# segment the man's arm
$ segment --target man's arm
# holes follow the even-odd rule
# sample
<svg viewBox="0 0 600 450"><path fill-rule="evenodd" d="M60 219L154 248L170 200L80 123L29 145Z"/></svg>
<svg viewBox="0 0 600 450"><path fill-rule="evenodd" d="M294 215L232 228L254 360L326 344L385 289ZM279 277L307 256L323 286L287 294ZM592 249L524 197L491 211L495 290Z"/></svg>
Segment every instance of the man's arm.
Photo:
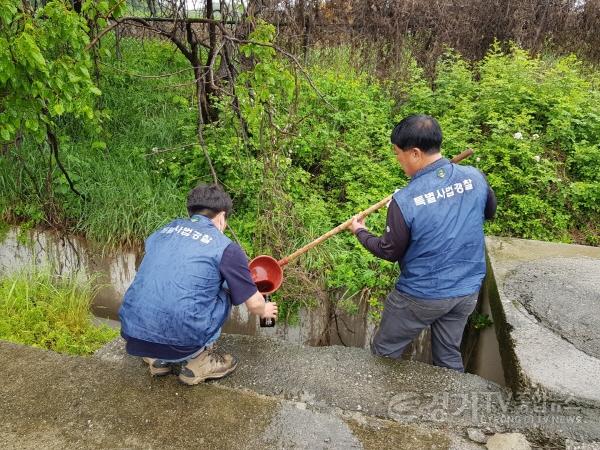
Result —
<svg viewBox="0 0 600 450"><path fill-rule="evenodd" d="M484 216L485 220L492 219L495 215L497 207L497 200L494 192L489 184L486 174L482 171L478 169L483 176L487 186L487 197L484 212Z"/></svg>
<svg viewBox="0 0 600 450"><path fill-rule="evenodd" d="M235 306L245 304L249 312L257 315L263 318L277 318L277 304L272 302L266 303L264 297L258 291L250 273L247 256L238 244L231 243L224 251L219 268L221 274L227 283L230 291L232 304Z"/></svg>
<svg viewBox="0 0 600 450"><path fill-rule="evenodd" d="M357 237L360 243L375 256L393 262L400 261L404 255L410 239L410 232L406 224L401 211L395 200L392 200L388 208L385 233L380 237L376 237L367 230L364 225L364 218L362 221L354 220L351 226L352 231Z"/></svg>
<svg viewBox="0 0 600 450"><path fill-rule="evenodd" d="M497 200L494 192L488 182L488 190L486 203L484 212L484 216L486 220L492 219L495 215L497 207Z"/></svg>

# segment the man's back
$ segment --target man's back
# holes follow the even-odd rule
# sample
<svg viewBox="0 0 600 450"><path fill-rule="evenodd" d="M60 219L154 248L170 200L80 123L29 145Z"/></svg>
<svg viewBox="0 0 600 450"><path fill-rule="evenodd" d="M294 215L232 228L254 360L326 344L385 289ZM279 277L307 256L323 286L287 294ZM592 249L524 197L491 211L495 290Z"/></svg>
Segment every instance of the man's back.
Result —
<svg viewBox="0 0 600 450"><path fill-rule="evenodd" d="M190 219L177 219L151 235L146 241L146 252L135 279L126 293L120 314L123 331L128 336L156 343L184 346L193 345L201 346L210 335L222 325L221 317L226 317L231 305L223 290L223 278L220 273L219 266L224 251L232 241L216 229L208 218L201 216L195 216Z"/></svg>
<svg viewBox="0 0 600 450"><path fill-rule="evenodd" d="M397 285L398 290L417 297L437 299L468 295L478 291L485 273L484 236L483 232L484 212L488 194L488 185L483 175L475 168L453 164L443 157L426 167L412 178L408 186L394 195L410 234L410 241L401 262L401 273Z"/></svg>

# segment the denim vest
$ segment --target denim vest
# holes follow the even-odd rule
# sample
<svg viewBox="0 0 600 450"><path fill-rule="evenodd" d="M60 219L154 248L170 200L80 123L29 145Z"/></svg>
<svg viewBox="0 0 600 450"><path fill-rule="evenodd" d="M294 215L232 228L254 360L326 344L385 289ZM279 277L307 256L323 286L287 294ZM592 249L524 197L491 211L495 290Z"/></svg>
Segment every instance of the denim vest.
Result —
<svg viewBox="0 0 600 450"><path fill-rule="evenodd" d="M224 281L218 269L224 250L232 242L215 227L210 219L197 214L190 219L177 219L148 237L145 243L145 255L133 282L126 292L119 314L123 332L128 336L156 343L183 346L202 346L221 328L229 313L231 304L223 286Z"/></svg>
<svg viewBox="0 0 600 450"><path fill-rule="evenodd" d="M419 298L438 299L470 295L478 291L486 272L484 235L483 231L484 213L488 190L488 186L484 176L476 168L454 164L443 158L426 167L416 174L405 188L395 193L393 197L400 208L410 233L410 241L405 254L400 262L401 273L396 285L397 290Z"/></svg>

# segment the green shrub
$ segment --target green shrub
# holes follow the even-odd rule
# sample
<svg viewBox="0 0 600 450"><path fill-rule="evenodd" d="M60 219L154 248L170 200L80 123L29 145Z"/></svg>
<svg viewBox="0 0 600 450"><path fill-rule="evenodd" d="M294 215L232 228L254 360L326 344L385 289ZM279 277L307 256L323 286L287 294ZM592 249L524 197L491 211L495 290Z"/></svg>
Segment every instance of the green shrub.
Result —
<svg viewBox="0 0 600 450"><path fill-rule="evenodd" d="M406 100L401 106L398 117L417 112L426 112L438 118L444 132L444 147L446 154L454 155L466 147L474 147L477 156L466 163L475 165L485 173L498 198L498 212L496 220L485 225L488 233L544 240L585 242L596 246L594 231L600 218L597 206L597 182L600 171L600 89L597 76L589 73L586 67L574 56L551 58L533 57L513 44L507 52L496 42L482 61L472 67L457 55L449 52L441 61L432 87L427 89L421 71L415 70Z"/></svg>

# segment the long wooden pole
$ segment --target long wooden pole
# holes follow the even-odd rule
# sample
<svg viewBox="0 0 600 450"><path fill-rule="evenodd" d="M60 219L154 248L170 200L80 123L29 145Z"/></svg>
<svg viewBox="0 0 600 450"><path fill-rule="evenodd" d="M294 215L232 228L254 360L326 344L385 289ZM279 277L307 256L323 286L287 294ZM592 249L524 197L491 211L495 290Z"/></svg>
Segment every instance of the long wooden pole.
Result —
<svg viewBox="0 0 600 450"><path fill-rule="evenodd" d="M293 253L278 261L278 266L284 266L299 256L318 245L324 241L346 229L350 226L353 220L353 216L346 221L311 242ZM378 210L389 203L392 199L393 193L377 203L364 210L358 214L358 218L361 219ZM468 149L452 158L452 163L457 163L470 156L474 153L472 149Z"/></svg>

